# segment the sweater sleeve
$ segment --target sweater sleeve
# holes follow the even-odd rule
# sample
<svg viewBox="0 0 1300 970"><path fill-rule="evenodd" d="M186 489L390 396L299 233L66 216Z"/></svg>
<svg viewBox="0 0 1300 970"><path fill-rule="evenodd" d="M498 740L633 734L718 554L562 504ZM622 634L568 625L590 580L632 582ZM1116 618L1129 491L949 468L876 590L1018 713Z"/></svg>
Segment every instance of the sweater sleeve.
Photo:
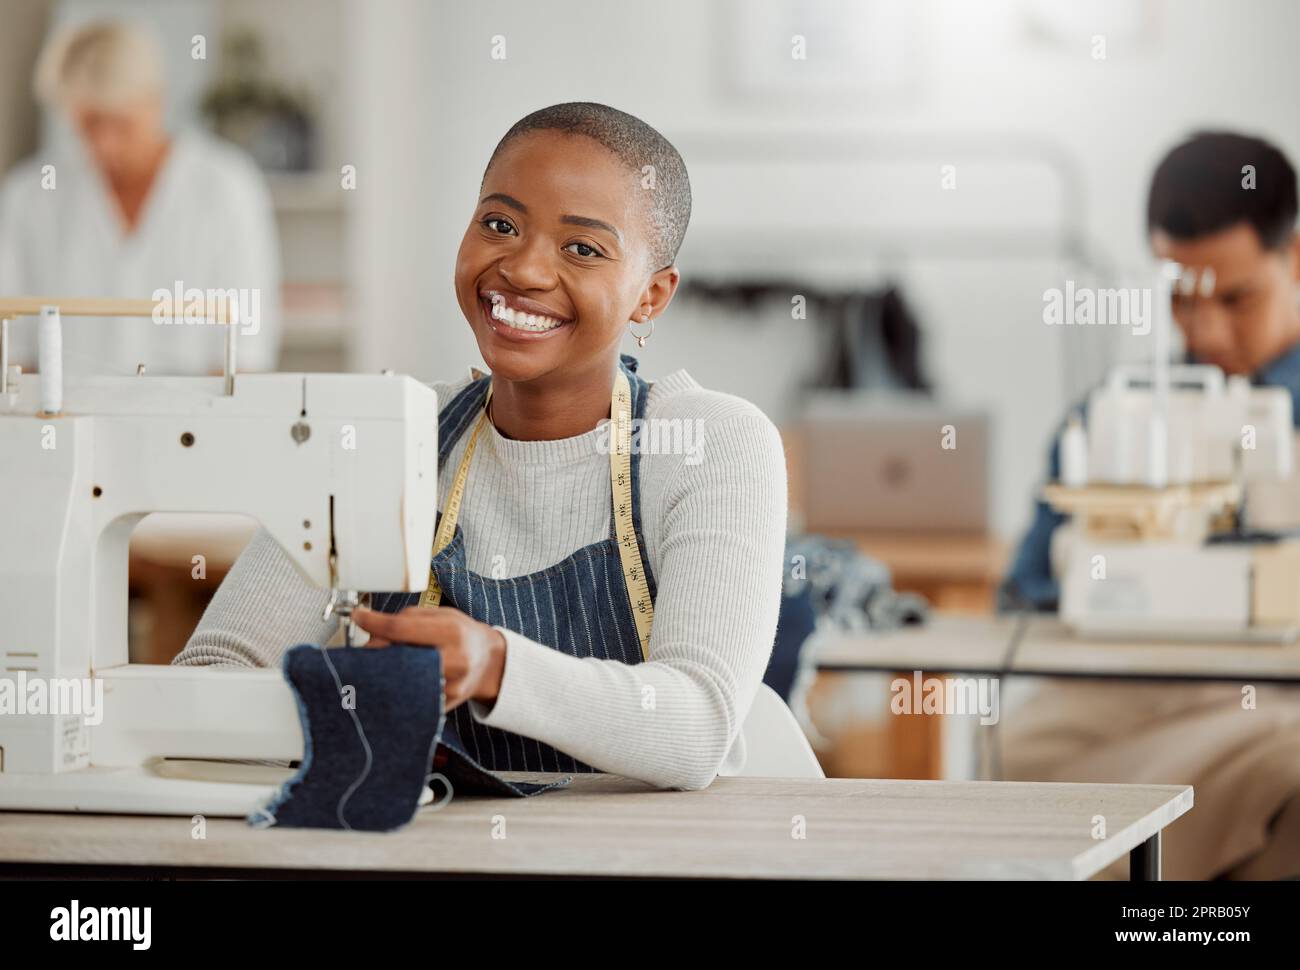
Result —
<svg viewBox="0 0 1300 970"><path fill-rule="evenodd" d="M471 714L482 723L543 741L603 771L639 779L662 788L699 789L712 783L738 735L770 657L780 606L787 510L787 486L784 453L778 431L763 413L749 404L745 410L709 421L696 462L679 455L662 498L663 529L654 617L647 662L631 665L612 660L573 657L500 626L508 644L500 694L491 708L471 700Z"/></svg>
<svg viewBox="0 0 1300 970"><path fill-rule="evenodd" d="M285 650L300 643L326 643L338 627L337 621L320 618L330 594L313 586L300 575L288 556L265 529L259 529L223 580L182 652L171 662L175 665L198 666L216 665L257 667L278 665Z"/></svg>

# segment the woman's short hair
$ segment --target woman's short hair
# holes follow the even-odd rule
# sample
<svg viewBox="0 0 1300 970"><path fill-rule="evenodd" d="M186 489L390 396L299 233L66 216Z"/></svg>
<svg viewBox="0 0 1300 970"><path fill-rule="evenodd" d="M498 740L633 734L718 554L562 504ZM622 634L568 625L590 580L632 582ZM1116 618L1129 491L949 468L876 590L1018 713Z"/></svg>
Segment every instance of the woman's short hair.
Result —
<svg viewBox="0 0 1300 970"><path fill-rule="evenodd" d="M102 107L119 107L142 99L161 95L165 86L161 49L155 34L143 26L118 21L101 21L70 26L55 31L47 40L38 59L34 76L36 98L47 107L68 107L75 104L87 104Z"/></svg>
<svg viewBox="0 0 1300 970"><path fill-rule="evenodd" d="M655 271L673 265L683 241L690 217L692 201L689 179L685 163L675 147L659 132L637 117L603 104L591 102L567 102L539 109L516 122L498 143L485 169L485 174L509 144L519 137L534 131L553 131L592 138L613 153L635 176L643 190L648 188L642 180L648 166L656 173L649 190L638 193L649 200L645 210L650 248L651 269Z"/></svg>

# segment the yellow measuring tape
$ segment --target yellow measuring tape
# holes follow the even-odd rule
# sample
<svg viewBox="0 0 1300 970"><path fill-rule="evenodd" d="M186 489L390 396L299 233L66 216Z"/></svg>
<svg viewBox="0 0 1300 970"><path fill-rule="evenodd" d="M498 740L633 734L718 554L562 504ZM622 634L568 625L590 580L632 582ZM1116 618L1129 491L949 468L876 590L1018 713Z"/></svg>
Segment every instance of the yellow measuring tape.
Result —
<svg viewBox="0 0 1300 970"><path fill-rule="evenodd" d="M611 490L618 546L625 585L631 605L643 659L647 659L653 616L653 606L633 522L631 466L631 391L627 377L620 368L616 376L611 403L611 447L610 456ZM491 398L490 384L482 412L476 424L459 465L434 541L433 553L435 557L451 542L460 511L469 468L479 436L487 421L487 406ZM435 573L431 567L426 590L421 594L419 605L424 608L440 605L442 590Z"/></svg>

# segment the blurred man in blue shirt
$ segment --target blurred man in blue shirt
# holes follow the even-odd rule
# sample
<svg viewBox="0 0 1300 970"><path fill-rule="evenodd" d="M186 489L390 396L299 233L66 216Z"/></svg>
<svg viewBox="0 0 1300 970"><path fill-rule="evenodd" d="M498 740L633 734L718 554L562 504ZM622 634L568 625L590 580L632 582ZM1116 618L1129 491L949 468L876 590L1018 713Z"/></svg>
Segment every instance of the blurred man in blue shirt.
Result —
<svg viewBox="0 0 1300 970"><path fill-rule="evenodd" d="M1212 271L1215 283L1212 295L1174 293L1173 314L1186 343L1188 362L1216 365L1227 374L1249 375L1255 384L1285 387L1293 396L1293 418L1300 426L1300 236L1296 234L1297 186L1295 169L1278 149L1260 139L1229 133L1200 134L1170 151L1156 170L1149 193L1147 220L1153 253L1199 272ZM1049 561L1050 536L1066 518L1041 500L1000 593L1001 607L1055 611L1060 591ZM1058 448L1054 441L1049 458L1047 481L1059 478Z"/></svg>
<svg viewBox="0 0 1300 970"><path fill-rule="evenodd" d="M1035 695L1003 717L1004 777L1017 780L1190 784L1195 787L1195 808L1165 831L1165 875L1175 879L1249 878L1275 879L1300 875L1300 689L1263 684L1251 686L1249 705L1242 684L1058 679L1043 682ZM1213 271L1213 292L1174 295L1173 315L1185 341L1189 362L1216 365L1228 374L1248 375L1255 384L1285 387L1292 395L1294 422L1300 426L1300 239L1297 235L1297 174L1283 153L1263 140L1230 133L1199 134L1173 149L1158 166L1149 190L1147 223L1154 255L1174 260L1198 275ZM1049 555L1052 533L1066 519L1041 501L999 593L1001 609L1056 610L1060 594ZM1056 445L1049 459L1048 481L1060 477ZM1291 481L1287 498L1300 498L1300 482Z"/></svg>

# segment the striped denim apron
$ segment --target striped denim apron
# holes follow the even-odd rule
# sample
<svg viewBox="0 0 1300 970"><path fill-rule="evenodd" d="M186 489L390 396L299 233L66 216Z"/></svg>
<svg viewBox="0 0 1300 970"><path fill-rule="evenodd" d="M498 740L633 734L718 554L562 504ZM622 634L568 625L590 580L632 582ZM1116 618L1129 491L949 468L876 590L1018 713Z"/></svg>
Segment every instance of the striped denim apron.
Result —
<svg viewBox="0 0 1300 970"><path fill-rule="evenodd" d="M442 602L486 624L508 628L536 642L579 658L593 657L633 664L642 662L638 633L622 570L611 494L610 524L607 538L582 548L552 566L524 576L499 580L468 570L462 527L457 523L450 543L430 561L442 588ZM481 766L494 771L589 772L597 770L543 742L478 723L463 703L448 714L442 741L458 746ZM470 383L441 409L439 419L439 473L456 442L481 415L491 378L485 375ZM652 602L657 592L647 555L640 511L639 448L631 454L633 522ZM633 421L643 420L650 385L636 375L637 359L624 353L619 362L630 384ZM420 593L376 593L372 608L392 613L419 603Z"/></svg>

